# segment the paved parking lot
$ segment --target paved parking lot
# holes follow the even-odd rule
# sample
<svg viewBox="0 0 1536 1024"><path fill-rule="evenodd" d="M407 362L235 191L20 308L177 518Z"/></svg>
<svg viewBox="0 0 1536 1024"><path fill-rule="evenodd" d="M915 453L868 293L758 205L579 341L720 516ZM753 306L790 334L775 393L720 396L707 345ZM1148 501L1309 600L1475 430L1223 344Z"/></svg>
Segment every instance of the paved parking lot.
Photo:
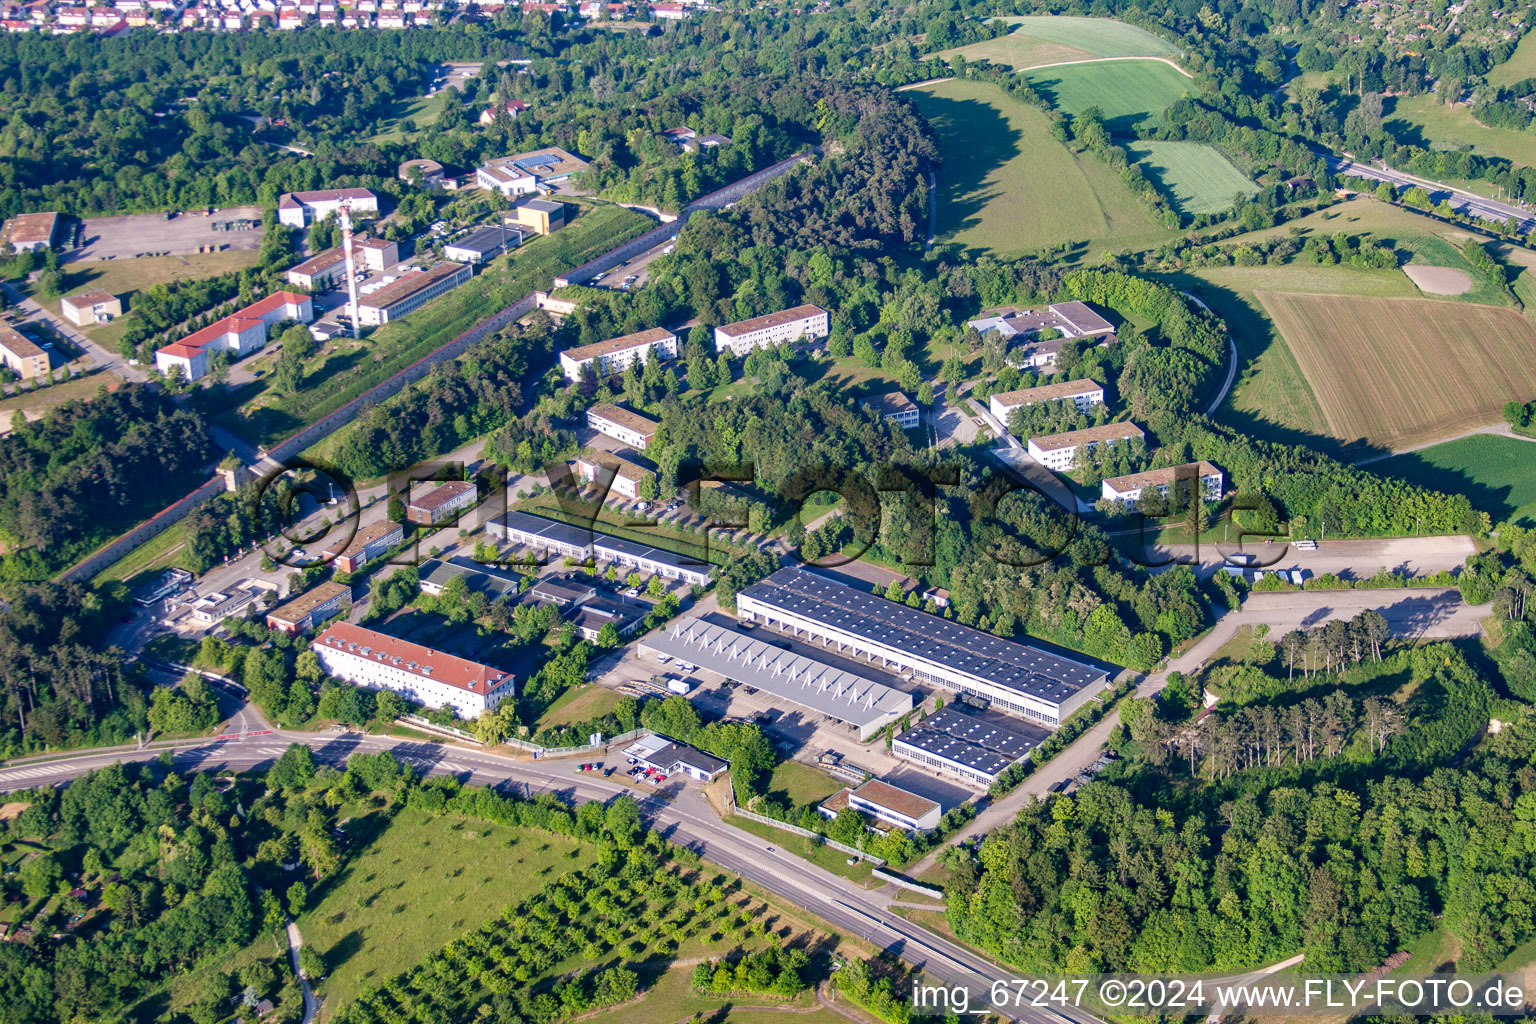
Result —
<svg viewBox="0 0 1536 1024"><path fill-rule="evenodd" d="M180 213L168 220L161 214L139 214L87 219L82 222L79 247L64 255L65 262L80 262L138 257L143 255L196 253L209 246L213 251L257 249L263 235L261 208L250 206L216 210L211 215L203 212ZM216 231L213 224L243 219L255 221L256 226L252 229Z"/></svg>

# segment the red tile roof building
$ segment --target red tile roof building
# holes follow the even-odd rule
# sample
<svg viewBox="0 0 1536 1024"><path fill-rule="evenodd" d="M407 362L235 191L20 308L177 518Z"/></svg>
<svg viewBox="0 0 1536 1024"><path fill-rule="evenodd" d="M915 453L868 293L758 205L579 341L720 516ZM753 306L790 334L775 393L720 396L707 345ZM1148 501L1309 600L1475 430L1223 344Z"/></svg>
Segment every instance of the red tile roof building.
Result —
<svg viewBox="0 0 1536 1024"><path fill-rule="evenodd" d="M428 707L451 707L464 718L474 718L516 693L515 678L511 673L342 621L330 625L314 642L311 648L329 674L372 689L388 689Z"/></svg>

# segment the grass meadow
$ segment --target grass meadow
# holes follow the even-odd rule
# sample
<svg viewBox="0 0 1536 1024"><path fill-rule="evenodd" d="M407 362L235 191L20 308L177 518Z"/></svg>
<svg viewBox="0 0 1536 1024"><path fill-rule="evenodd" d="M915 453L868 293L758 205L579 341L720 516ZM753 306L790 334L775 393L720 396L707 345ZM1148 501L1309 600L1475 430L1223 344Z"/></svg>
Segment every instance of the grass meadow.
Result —
<svg viewBox="0 0 1536 1024"><path fill-rule="evenodd" d="M1366 468L1383 475L1404 479L1438 490L1466 495L1475 507L1488 513L1495 523L1508 520L1521 521L1527 526L1536 521L1536 442L1500 435L1473 435L1373 463Z"/></svg>
<svg viewBox="0 0 1536 1024"><path fill-rule="evenodd" d="M1007 97L994 86L981 82L945 81L909 93L933 127L943 152L965 155L947 162L938 172L938 240L972 250L1012 256L1062 242L1086 243L1109 242L1118 247L1158 244L1170 235L1106 165L1089 155L1076 156L1052 136L1044 113Z"/></svg>
<svg viewBox="0 0 1536 1024"><path fill-rule="evenodd" d="M1215 149L1204 144L1172 141L1144 141L1128 147L1132 155L1139 160L1143 171L1170 199L1180 212L1191 215L1219 213L1230 208L1238 196L1248 199L1258 191L1257 186Z"/></svg>
<svg viewBox="0 0 1536 1024"><path fill-rule="evenodd" d="M322 998L338 1007L353 1000L358 993L385 980L535 892L548 881L596 861L597 849L574 839L471 820L440 819L407 808L386 823L361 818L348 825L349 841L368 845L351 859L321 900L297 920L305 940L324 956L330 973L318 988ZM369 838L369 825L382 829Z"/></svg>
<svg viewBox="0 0 1536 1024"><path fill-rule="evenodd" d="M1027 74L1030 84L1057 108L1071 115L1078 115L1090 107L1099 107L1112 134L1132 135L1140 124L1156 120L1161 113L1191 90L1193 82L1177 69L1162 61L1122 60L1063 66L1038 70Z"/></svg>
<svg viewBox="0 0 1536 1024"><path fill-rule="evenodd" d="M1256 295L1292 354L1318 402L1330 435L1346 444L1362 441L1378 449L1395 450L1447 437L1499 420L1502 406L1512 400L1526 401L1536 390L1536 366L1528 356L1536 346L1536 326L1513 309L1417 299L1262 292ZM1434 388L1423 387L1427 375L1435 381Z"/></svg>
<svg viewBox="0 0 1536 1024"><path fill-rule="evenodd" d="M1076 47L1098 56L1173 56L1176 52L1172 44L1140 28L1112 19L1065 16L1030 15L1004 17L1002 21L1014 26L1016 32L1039 40Z"/></svg>

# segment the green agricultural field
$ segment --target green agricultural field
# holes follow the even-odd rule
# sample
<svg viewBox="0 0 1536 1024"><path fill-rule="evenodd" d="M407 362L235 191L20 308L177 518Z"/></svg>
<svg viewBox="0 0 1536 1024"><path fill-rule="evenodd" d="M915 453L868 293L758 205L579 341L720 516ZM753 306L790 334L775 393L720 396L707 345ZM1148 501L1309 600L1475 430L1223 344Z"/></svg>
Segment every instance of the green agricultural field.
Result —
<svg viewBox="0 0 1536 1024"><path fill-rule="evenodd" d="M1495 523L1508 520L1523 521L1526 526L1536 521L1536 442L1511 437L1492 435L1473 435L1373 463L1365 467L1384 476L1398 477L1439 490L1466 495L1475 507L1488 513Z"/></svg>
<svg viewBox="0 0 1536 1024"><path fill-rule="evenodd" d="M1040 111L1006 97L997 87L981 82L945 81L910 92L933 128L943 151L958 155L938 171L938 239L969 249L1011 256L1059 243L1109 243L1118 247L1156 245L1170 235L1106 165L1087 153L1077 157L1051 135L1047 119Z"/></svg>
<svg viewBox="0 0 1536 1024"><path fill-rule="evenodd" d="M1111 19L1064 16L1032 15L1006 17L1000 20L1016 27L1016 31L1041 40L1073 46L1099 56L1119 57L1130 56L1172 56L1177 52L1170 43L1140 28Z"/></svg>
<svg viewBox="0 0 1536 1024"><path fill-rule="evenodd" d="M360 991L378 985L460 935L473 931L508 905L521 901L551 880L595 862L597 850L577 840L470 819L434 818L419 811L403 810L370 841L364 834L351 840L368 845L351 859L340 878L328 887L324 898L297 921L305 940L326 958L330 973L320 987L320 995L337 1008L353 1000ZM372 818L347 826L349 834L364 833Z"/></svg>
<svg viewBox="0 0 1536 1024"><path fill-rule="evenodd" d="M1095 106L1101 110L1112 133L1119 135L1132 134L1142 122L1156 120L1161 113L1191 90L1193 83L1184 73L1167 63L1147 60L1114 60L1042 69L1026 74L1030 84L1060 110L1075 115Z"/></svg>
<svg viewBox="0 0 1536 1024"><path fill-rule="evenodd" d="M1490 85L1504 87L1527 78L1536 77L1536 35L1527 32L1508 61L1491 69L1486 76Z"/></svg>
<svg viewBox="0 0 1536 1024"><path fill-rule="evenodd" d="M1203 144L1171 141L1147 141L1129 147L1131 154L1140 161L1144 174L1169 196L1180 212L1191 215L1220 213L1231 207L1236 197L1252 197L1259 188L1216 150Z"/></svg>

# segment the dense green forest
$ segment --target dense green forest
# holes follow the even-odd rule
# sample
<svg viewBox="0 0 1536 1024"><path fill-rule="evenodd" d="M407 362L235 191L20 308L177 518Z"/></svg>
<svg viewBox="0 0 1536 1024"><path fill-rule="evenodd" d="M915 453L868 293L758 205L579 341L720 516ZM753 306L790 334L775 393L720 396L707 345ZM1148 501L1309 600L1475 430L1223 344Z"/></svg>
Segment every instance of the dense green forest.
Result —
<svg viewBox="0 0 1536 1024"><path fill-rule="evenodd" d="M1529 890L1528 805L1536 807L1536 777L1529 768L1536 736L1527 716L1479 744L1470 758L1453 760L1485 725L1495 694L1458 649L1436 644L1375 663L1368 655L1341 673L1318 673L1273 698L1274 715L1208 717L1191 725L1182 683L1131 713L1117 741L1126 757L1114 775L1026 809L1015 824L990 834L981 848L952 857L948 918L961 935L1028 969L1170 971L1253 967L1302 952L1316 971L1368 971L1440 922L1462 940L1461 968L1486 971L1536 932L1536 921L1511 893ZM1293 734L1285 723L1286 708L1302 710Z"/></svg>
<svg viewBox="0 0 1536 1024"><path fill-rule="evenodd" d="M0 562L0 575L11 581L44 579L91 548L159 509L203 480L216 454L208 424L201 416L178 406L167 393L130 382L109 393L103 388L93 399L69 401L50 411L41 421L20 423L0 441L0 530L9 551Z"/></svg>

